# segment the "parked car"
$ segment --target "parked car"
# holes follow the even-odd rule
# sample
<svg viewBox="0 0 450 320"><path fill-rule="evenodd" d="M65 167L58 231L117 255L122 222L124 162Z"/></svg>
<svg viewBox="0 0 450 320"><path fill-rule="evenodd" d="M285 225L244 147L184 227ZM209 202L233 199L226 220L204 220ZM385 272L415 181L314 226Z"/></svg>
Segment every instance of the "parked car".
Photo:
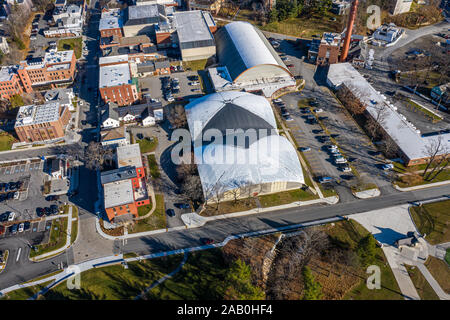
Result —
<svg viewBox="0 0 450 320"><path fill-rule="evenodd" d="M0 226L0 235L2 235L5 231L5 227L1 225Z"/></svg>
<svg viewBox="0 0 450 320"><path fill-rule="evenodd" d="M340 164L347 163L347 160L343 157L342 156L334 159L335 164Z"/></svg>
<svg viewBox="0 0 450 320"><path fill-rule="evenodd" d="M319 183L323 184L326 183L331 183L333 181L331 177L321 177L318 179Z"/></svg>
<svg viewBox="0 0 450 320"><path fill-rule="evenodd" d="M44 209L45 215L47 215L48 216L52 214L50 213L52 213L50 208L49 207L45 207Z"/></svg>
<svg viewBox="0 0 450 320"><path fill-rule="evenodd" d="M24 224L24 230L26 230L30 229L31 225L30 221L25 221Z"/></svg>
<svg viewBox="0 0 450 320"><path fill-rule="evenodd" d="M143 134L139 133L136 135L139 140L142 140L144 138Z"/></svg>
<svg viewBox="0 0 450 320"><path fill-rule="evenodd" d="M285 117L284 115L285 121L293 121L294 120L288 113Z"/></svg>
<svg viewBox="0 0 450 320"><path fill-rule="evenodd" d="M329 145L325 147L327 148L327 149L331 151L331 150L336 149L337 149L339 148L335 145Z"/></svg>
<svg viewBox="0 0 450 320"><path fill-rule="evenodd" d="M10 229L11 234L16 234L18 229L18 225L16 224L15 224L11 226Z"/></svg>
<svg viewBox="0 0 450 320"><path fill-rule="evenodd" d="M59 213L59 207L56 205L51 205L50 207L51 213L55 215Z"/></svg>
<svg viewBox="0 0 450 320"><path fill-rule="evenodd" d="M11 211L9 214L8 219L9 222L13 221L15 219L16 215L16 213Z"/></svg>
<svg viewBox="0 0 450 320"><path fill-rule="evenodd" d="M309 101L309 105L313 107L317 107L319 104L316 99L311 100Z"/></svg>
<svg viewBox="0 0 450 320"><path fill-rule="evenodd" d="M382 169L385 171L392 170L394 167L394 165L390 163L388 164L384 164L382 165Z"/></svg>
<svg viewBox="0 0 450 320"><path fill-rule="evenodd" d="M323 109L319 108L318 109L314 109L314 112L317 113L322 113L323 111Z"/></svg>
<svg viewBox="0 0 450 320"><path fill-rule="evenodd" d="M20 223L18 227L18 232L20 233L24 231L24 223Z"/></svg>
<svg viewBox="0 0 450 320"><path fill-rule="evenodd" d="M14 199L18 200L16 199L19 199L20 193L16 191L15 193L14 191L14 197L13 195Z"/></svg>
<svg viewBox="0 0 450 320"><path fill-rule="evenodd" d="M167 209L166 212L168 216L173 217L175 216L175 211L172 209Z"/></svg>
<svg viewBox="0 0 450 320"><path fill-rule="evenodd" d="M59 196L57 195L50 195L46 197L45 200L48 201L55 201L59 200Z"/></svg>
<svg viewBox="0 0 450 320"><path fill-rule="evenodd" d="M186 209L190 208L190 205L187 203L175 203L175 205L174 203L175 207L182 209Z"/></svg>
<svg viewBox="0 0 450 320"><path fill-rule="evenodd" d="M303 152L307 152L311 150L311 148L309 147L301 147L300 146L299 151Z"/></svg>
<svg viewBox="0 0 450 320"><path fill-rule="evenodd" d="M343 172L351 172L351 168L349 166L345 165L343 166L339 166L338 169Z"/></svg>
<svg viewBox="0 0 450 320"><path fill-rule="evenodd" d="M206 245L214 243L214 240L210 238L202 238L201 240L203 244L207 244Z"/></svg>

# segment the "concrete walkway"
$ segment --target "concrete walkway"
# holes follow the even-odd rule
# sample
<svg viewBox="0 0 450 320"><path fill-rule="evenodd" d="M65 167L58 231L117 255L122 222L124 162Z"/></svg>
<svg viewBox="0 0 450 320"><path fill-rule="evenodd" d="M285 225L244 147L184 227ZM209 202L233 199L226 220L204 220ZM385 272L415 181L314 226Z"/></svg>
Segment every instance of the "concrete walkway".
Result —
<svg viewBox="0 0 450 320"><path fill-rule="evenodd" d="M418 267L422 274L430 285L441 300L450 300L450 295L446 293L445 292L431 274L424 264L417 261L414 265Z"/></svg>
<svg viewBox="0 0 450 320"><path fill-rule="evenodd" d="M62 252L66 250L71 244L72 221L72 206L73 205L69 206L69 211L67 215L68 222L67 225L66 238L66 242L64 246L60 248L50 252L45 253L41 255L30 258L30 260L35 261L40 261L53 256Z"/></svg>
<svg viewBox="0 0 450 320"><path fill-rule="evenodd" d="M375 189L371 189L358 192L353 192L354 196L360 199L366 199L370 198L377 197L381 194L380 190L377 188L373 188Z"/></svg>
<svg viewBox="0 0 450 320"><path fill-rule="evenodd" d="M179 266L173 271L153 283L143 291L144 292L137 296L136 296L134 300L137 300L142 299L143 295L144 296L151 290L155 287L159 285L168 279L172 277L179 272L187 261L188 257L188 252L186 252L183 257L183 259Z"/></svg>
<svg viewBox="0 0 450 320"><path fill-rule="evenodd" d="M420 297L408 273L404 264L398 261L398 257L396 257L396 251L399 251L395 247L387 246L383 246L382 249L387 259L389 265L392 271L400 289L403 296L405 300L420 300Z"/></svg>
<svg viewBox="0 0 450 320"><path fill-rule="evenodd" d="M404 192L416 190L420 190L420 189L436 187L445 185L450 184L450 180L448 180L440 182L425 184L412 187L402 188L398 186L395 184L393 184L394 188L400 191Z"/></svg>

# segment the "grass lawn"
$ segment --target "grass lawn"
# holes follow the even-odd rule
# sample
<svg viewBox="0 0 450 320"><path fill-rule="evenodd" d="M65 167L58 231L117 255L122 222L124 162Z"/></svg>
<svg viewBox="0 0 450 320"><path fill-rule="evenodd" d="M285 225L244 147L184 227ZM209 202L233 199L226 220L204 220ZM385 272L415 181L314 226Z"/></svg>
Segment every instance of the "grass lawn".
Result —
<svg viewBox="0 0 450 320"><path fill-rule="evenodd" d="M415 206L410 208L411 215L418 229L421 234L426 234L426 240L432 244L437 244L450 241L450 230L449 226L450 222L450 213L449 209L450 204L450 200L446 200L444 201L434 202L425 204L420 207Z"/></svg>
<svg viewBox="0 0 450 320"><path fill-rule="evenodd" d="M439 298L425 278L417 267L411 266L406 265L406 268L411 279L419 295L422 300L439 300Z"/></svg>
<svg viewBox="0 0 450 320"><path fill-rule="evenodd" d="M160 194L155 194L156 202L156 208L154 212L147 218L140 220L136 221L133 227L129 228L128 232L131 233L145 232L146 231L162 229L166 228L166 219L165 214L164 197Z"/></svg>
<svg viewBox="0 0 450 320"><path fill-rule="evenodd" d="M50 279L50 281L37 285L19 289L11 292L7 293L4 297L0 298L0 300L26 300L31 297L38 292L48 285L54 281Z"/></svg>
<svg viewBox="0 0 450 320"><path fill-rule="evenodd" d="M415 109L419 111L428 117L431 118L432 121L435 122L442 120L442 118L431 112L425 108L424 108L418 104L413 101L409 99L406 101Z"/></svg>
<svg viewBox="0 0 450 320"><path fill-rule="evenodd" d="M72 220L71 235L71 244L76 240L78 232L79 218L78 212L78 208L75 206L73 206L72 211L72 219L75 218L78 220Z"/></svg>
<svg viewBox="0 0 450 320"><path fill-rule="evenodd" d="M11 150L12 144L17 140L11 135L6 133L2 133L1 135L0 133L0 151Z"/></svg>
<svg viewBox="0 0 450 320"><path fill-rule="evenodd" d="M156 137L152 137L152 140L146 138L139 140L136 141L139 145L141 153L154 152L158 144L158 140Z"/></svg>
<svg viewBox="0 0 450 320"><path fill-rule="evenodd" d="M408 187L433 183L445 181L450 180L450 169L446 168L448 169L445 169L436 176L433 180L429 181L421 179L416 183L414 183L408 184L402 181L397 181L396 183L398 186L403 188ZM431 170L430 168L429 171ZM434 172L433 175L434 177Z"/></svg>
<svg viewBox="0 0 450 320"><path fill-rule="evenodd" d="M216 203L211 202L207 205L205 210L200 214L203 216L211 216L231 213L250 210L256 208L257 206L254 198L248 198L244 199L239 199L236 201L233 200L220 202L218 208Z"/></svg>
<svg viewBox="0 0 450 320"><path fill-rule="evenodd" d="M30 251L30 258L46 253L56 250L62 247L66 244L66 237L68 218L64 217L65 218L59 218L52 220L49 242L47 243L36 246L38 250L37 251L33 250Z"/></svg>
<svg viewBox="0 0 450 320"><path fill-rule="evenodd" d="M186 71L189 67L192 71L204 70L206 67L206 66L208 59L200 59L202 60L184 61L183 62L183 66Z"/></svg>
<svg viewBox="0 0 450 320"><path fill-rule="evenodd" d="M450 249L449 247L446 251L445 260L450 267Z"/></svg>
<svg viewBox="0 0 450 320"><path fill-rule="evenodd" d="M376 184L372 183L366 183L355 186L352 186L351 188L353 192L359 192L367 190L376 189L378 188Z"/></svg>
<svg viewBox="0 0 450 320"><path fill-rule="evenodd" d="M262 195L258 197L262 207L269 207L287 204L297 201L305 201L319 198L310 192L299 189L293 190L271 194L266 195Z"/></svg>
<svg viewBox="0 0 450 320"><path fill-rule="evenodd" d="M81 274L81 290L68 290L65 281L45 294L45 300L97 300L101 299L120 300L132 299L157 280L176 269L182 259L181 254L167 257L137 262L128 263L128 270L118 265L89 270ZM222 281L229 269L220 249L212 249L190 254L185 265L177 274L155 287L147 293L147 299L164 300L201 300L222 299Z"/></svg>
<svg viewBox="0 0 450 320"><path fill-rule="evenodd" d="M138 207L137 210L138 208L138 216L144 216L151 210L152 206L151 202L150 204Z"/></svg>
<svg viewBox="0 0 450 320"><path fill-rule="evenodd" d="M82 48L82 38L80 37L78 38L62 39L58 41L58 51L70 50L74 50L75 54L75 56L78 60L81 56Z"/></svg>
<svg viewBox="0 0 450 320"><path fill-rule="evenodd" d="M132 299L138 295L148 286L168 273L175 269L180 262L182 258L180 255L137 262L128 263L128 269L124 269L122 265L116 265L100 268L91 269L81 274L81 289L68 290L66 280L45 294L45 300L92 300L107 299L113 300Z"/></svg>
<svg viewBox="0 0 450 320"><path fill-rule="evenodd" d="M156 158L154 154L150 154L147 158L151 176L156 179L160 177L160 173L159 168L157 163Z"/></svg>
<svg viewBox="0 0 450 320"><path fill-rule="evenodd" d="M448 294L450 294L450 267L443 261L434 257L430 256L425 264L425 265L434 278L439 284L444 291Z"/></svg>
<svg viewBox="0 0 450 320"><path fill-rule="evenodd" d="M367 288L366 279L369 275L367 274L365 269L360 267L360 273L357 275L360 279L359 283L346 293L343 299L346 300L403 300L399 287L383 253L382 249L377 247L376 250L376 265L380 266L381 276L381 289L377 290L378 289L371 290ZM359 241L369 233L362 225L353 220L337 222L334 226L326 231L333 242L341 247L356 251Z"/></svg>
<svg viewBox="0 0 450 320"><path fill-rule="evenodd" d="M267 31L289 35L304 38L312 38L313 35L318 35L322 36L322 33L327 32L341 32L339 19L343 18L326 11L324 14L314 14L310 17L304 17L292 18L279 22L273 22L269 23L264 26L259 26L260 29ZM332 16L336 18L336 21L331 21Z"/></svg>

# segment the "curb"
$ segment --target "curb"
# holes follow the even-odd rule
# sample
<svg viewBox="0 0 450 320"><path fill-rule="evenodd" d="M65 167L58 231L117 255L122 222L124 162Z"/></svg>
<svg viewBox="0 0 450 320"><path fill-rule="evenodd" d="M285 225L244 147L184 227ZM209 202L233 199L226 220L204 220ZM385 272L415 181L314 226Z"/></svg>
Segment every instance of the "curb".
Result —
<svg viewBox="0 0 450 320"><path fill-rule="evenodd" d="M450 184L450 180L445 180L445 181L427 184L420 185L412 187L408 187L404 188L400 187L396 184L393 184L393 187L397 190L403 192L405 192L429 188Z"/></svg>

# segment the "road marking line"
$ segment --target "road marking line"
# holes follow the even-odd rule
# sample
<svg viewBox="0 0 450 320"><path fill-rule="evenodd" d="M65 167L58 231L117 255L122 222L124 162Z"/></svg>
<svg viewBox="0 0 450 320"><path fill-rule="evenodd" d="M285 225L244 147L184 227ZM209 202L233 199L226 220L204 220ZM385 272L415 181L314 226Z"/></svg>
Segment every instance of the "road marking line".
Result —
<svg viewBox="0 0 450 320"><path fill-rule="evenodd" d="M18 262L18 260L19 260L22 248L19 248L16 259L16 262Z"/></svg>

